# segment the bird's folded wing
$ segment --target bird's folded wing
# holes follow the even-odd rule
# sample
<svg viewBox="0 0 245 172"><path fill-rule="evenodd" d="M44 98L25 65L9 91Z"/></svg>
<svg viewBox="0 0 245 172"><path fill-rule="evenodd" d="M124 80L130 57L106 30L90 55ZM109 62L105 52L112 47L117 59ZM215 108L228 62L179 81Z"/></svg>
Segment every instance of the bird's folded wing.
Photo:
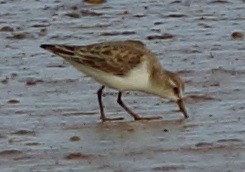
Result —
<svg viewBox="0 0 245 172"><path fill-rule="evenodd" d="M104 45L98 44L99 45L90 46L78 47L75 51L73 56L71 56L70 60L75 61L82 64L102 71L116 75L121 76L126 75L129 71L131 69L135 67L140 64L141 61L144 54L140 51L134 48L130 48L123 44Z"/></svg>

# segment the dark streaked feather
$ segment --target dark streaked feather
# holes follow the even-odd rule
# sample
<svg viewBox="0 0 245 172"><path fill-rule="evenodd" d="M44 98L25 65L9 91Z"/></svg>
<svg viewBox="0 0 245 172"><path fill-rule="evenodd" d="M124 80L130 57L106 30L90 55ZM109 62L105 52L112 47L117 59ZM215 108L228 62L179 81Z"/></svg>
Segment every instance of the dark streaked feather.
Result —
<svg viewBox="0 0 245 172"><path fill-rule="evenodd" d="M114 42L108 43L104 43L96 44L85 46L76 46L58 45L42 44L41 47L54 53L62 57L66 60L75 62L109 73L120 76L126 75L129 70L139 65L141 61L144 54L142 50L146 51L143 43L139 41L130 40L128 41Z"/></svg>

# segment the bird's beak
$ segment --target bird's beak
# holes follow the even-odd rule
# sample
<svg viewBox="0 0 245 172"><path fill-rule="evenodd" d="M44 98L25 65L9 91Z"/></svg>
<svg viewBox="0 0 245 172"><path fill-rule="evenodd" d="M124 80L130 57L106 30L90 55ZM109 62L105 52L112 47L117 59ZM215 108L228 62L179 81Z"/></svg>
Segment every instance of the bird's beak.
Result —
<svg viewBox="0 0 245 172"><path fill-rule="evenodd" d="M183 99L179 98L181 99L177 100L177 103L181 112L182 112L185 118L188 118L189 117L186 111Z"/></svg>

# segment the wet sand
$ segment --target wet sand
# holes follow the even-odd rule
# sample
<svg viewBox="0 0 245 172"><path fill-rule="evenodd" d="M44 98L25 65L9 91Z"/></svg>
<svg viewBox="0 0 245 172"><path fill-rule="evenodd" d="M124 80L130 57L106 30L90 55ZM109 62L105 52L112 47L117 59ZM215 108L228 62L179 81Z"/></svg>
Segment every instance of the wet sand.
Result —
<svg viewBox="0 0 245 172"><path fill-rule="evenodd" d="M245 170L245 68L245 48L244 44L245 18L245 5L243 0L210 0L205 2L195 1L180 1L168 0L163 2L159 0L149 2L145 0L138 3L127 1L108 0L104 3L93 5L77 0L72 1L58 0L33 1L21 0L0 0L0 35L1 41L0 72L0 167L2 172L53 171L187 171L218 171L235 172ZM146 94L135 92L125 93L123 99L136 112L143 116L160 115L164 119L153 121L134 121L116 102L116 94L114 90L107 89L103 98L107 117L123 116L125 121L100 123L96 92L100 85L82 74L61 59L39 48L41 43L84 44L125 39L137 39L143 41L160 59L163 66L167 69L178 72L186 83L186 104L190 117L187 121L183 119L183 115L177 111L177 105Z"/></svg>

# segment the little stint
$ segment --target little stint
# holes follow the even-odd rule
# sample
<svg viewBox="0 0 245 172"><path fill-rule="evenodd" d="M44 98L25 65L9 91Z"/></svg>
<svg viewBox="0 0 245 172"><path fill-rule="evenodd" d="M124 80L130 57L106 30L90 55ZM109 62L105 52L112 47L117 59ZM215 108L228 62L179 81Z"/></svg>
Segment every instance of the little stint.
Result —
<svg viewBox="0 0 245 172"><path fill-rule="evenodd" d="M118 94L117 101L125 110L128 113L136 120L149 120L162 118L158 116L150 117L141 117L128 108L121 99L123 91L140 91L158 96L176 102L178 105L185 118L189 118L185 108L183 100L184 84L178 75L162 68L156 56L148 50L142 42L134 40L129 40L127 41L109 42L93 44L92 45L80 46L75 45L43 44L40 47L60 56L74 66L75 68L89 76L98 82L102 84L101 88L97 91L98 100L101 114L100 118L103 122L110 120L122 120L122 117L114 118L107 118L105 115L102 100L103 88L107 87L118 90Z"/></svg>

